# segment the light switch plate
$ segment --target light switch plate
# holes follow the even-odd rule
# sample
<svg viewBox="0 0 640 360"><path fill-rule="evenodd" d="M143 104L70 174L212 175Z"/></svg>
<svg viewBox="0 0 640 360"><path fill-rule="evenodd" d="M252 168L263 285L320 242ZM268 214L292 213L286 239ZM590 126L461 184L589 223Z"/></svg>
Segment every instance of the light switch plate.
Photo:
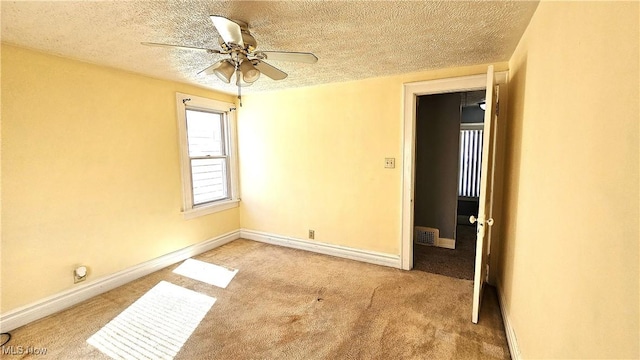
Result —
<svg viewBox="0 0 640 360"><path fill-rule="evenodd" d="M395 168L395 158L385 158L385 168Z"/></svg>

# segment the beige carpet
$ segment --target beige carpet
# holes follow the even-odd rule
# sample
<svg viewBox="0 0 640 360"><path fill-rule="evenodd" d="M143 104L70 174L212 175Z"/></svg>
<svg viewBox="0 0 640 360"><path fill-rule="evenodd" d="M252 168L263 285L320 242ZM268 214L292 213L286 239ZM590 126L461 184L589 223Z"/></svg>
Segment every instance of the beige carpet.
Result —
<svg viewBox="0 0 640 360"><path fill-rule="evenodd" d="M86 342L89 338L160 282L165 281L213 297L216 301L177 354L176 359L503 359L510 358L505 334L495 294L490 287L485 293L479 325L471 324L472 282L418 271L405 271L244 240L238 240L194 258L199 260L239 270L226 288L220 288L173 273L177 264L96 297L62 312L12 331L13 338L8 345L47 348L47 358L82 359L109 358Z"/></svg>

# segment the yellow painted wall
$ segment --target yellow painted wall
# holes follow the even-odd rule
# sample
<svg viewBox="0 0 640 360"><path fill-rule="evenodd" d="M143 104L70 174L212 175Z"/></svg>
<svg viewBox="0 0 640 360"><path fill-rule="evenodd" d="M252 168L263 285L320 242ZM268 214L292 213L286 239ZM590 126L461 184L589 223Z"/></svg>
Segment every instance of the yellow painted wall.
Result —
<svg viewBox="0 0 640 360"><path fill-rule="evenodd" d="M401 224L403 121L403 84L409 82L485 73L487 65L476 66L370 79L246 96L240 109L238 126L242 201L240 215L243 228L307 240L309 228L315 230L315 241L392 254L400 255ZM384 169L385 157L395 158L395 169ZM497 70L505 70L507 63L497 65Z"/></svg>
<svg viewBox="0 0 640 360"><path fill-rule="evenodd" d="M511 77L505 187L502 263L500 279L506 309L512 323L523 358L639 358L639 307L639 113L639 2L541 2L509 63Z"/></svg>
<svg viewBox="0 0 640 360"><path fill-rule="evenodd" d="M79 264L89 265L89 281L110 274L239 228L238 208L188 221L181 216L181 186L175 99L175 91L232 102L235 97L181 84L159 80L9 46L2 45L2 229L2 313L73 287L72 269Z"/></svg>

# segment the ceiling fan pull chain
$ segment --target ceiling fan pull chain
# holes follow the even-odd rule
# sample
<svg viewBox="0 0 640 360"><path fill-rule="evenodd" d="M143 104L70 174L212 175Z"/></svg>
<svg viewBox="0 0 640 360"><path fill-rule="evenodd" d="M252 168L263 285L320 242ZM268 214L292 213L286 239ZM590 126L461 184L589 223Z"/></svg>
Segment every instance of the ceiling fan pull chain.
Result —
<svg viewBox="0 0 640 360"><path fill-rule="evenodd" d="M240 76L239 72L237 76L238 86L238 92L239 106L242 107L241 87L241 86L239 82L240 80Z"/></svg>
<svg viewBox="0 0 640 360"><path fill-rule="evenodd" d="M241 78L240 80L241 75L239 69L239 62L238 60L239 56L236 52L236 60L235 64L236 72L236 83L238 88L238 92L239 106L242 107L241 88Z"/></svg>

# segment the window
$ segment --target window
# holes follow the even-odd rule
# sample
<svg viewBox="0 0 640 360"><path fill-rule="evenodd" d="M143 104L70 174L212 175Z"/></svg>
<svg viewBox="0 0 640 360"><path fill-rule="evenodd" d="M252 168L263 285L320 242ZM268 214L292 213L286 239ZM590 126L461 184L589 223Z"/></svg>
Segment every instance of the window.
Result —
<svg viewBox="0 0 640 360"><path fill-rule="evenodd" d="M235 104L222 102L185 94L176 93L180 143L183 190L183 213L186 219L204 215L238 206L236 150L235 141L235 118L232 109Z"/></svg>
<svg viewBox="0 0 640 360"><path fill-rule="evenodd" d="M459 176L458 197L478 198L480 191L480 182L482 162L483 136L483 124L465 124L461 124L459 158Z"/></svg>

